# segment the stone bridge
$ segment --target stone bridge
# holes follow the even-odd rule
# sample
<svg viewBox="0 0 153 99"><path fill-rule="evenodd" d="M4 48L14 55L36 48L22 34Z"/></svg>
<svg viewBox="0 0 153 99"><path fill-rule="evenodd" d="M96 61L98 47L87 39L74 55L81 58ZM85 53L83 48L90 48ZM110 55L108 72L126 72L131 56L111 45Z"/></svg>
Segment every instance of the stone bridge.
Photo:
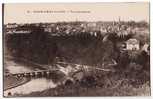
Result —
<svg viewBox="0 0 153 99"><path fill-rule="evenodd" d="M67 67L62 67L62 66L57 64L57 67L59 68L54 68L47 70L43 70L31 71L27 72L15 73L5 74L5 76L9 76L24 77L40 77L44 76L45 77L51 75L51 74L59 72L64 75L69 76L70 76L71 73L72 75L81 70L84 71L96 70L98 73L98 71L102 71L109 72L113 70L108 69L104 69L91 66L86 65L74 64L62 62L58 62L60 63L68 65ZM74 66L71 66L72 65Z"/></svg>
<svg viewBox="0 0 153 99"><path fill-rule="evenodd" d="M44 76L48 76L57 71L59 71L59 69L54 69L50 70L41 70L33 71L25 72L17 73L9 74L5 74L5 76L10 76L23 77L37 77Z"/></svg>

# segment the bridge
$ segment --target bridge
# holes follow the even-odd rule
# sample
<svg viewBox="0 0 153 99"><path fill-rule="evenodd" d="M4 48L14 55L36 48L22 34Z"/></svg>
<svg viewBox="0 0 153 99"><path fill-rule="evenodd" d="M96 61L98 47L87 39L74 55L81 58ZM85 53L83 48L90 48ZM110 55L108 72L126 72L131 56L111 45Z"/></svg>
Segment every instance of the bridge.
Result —
<svg viewBox="0 0 153 99"><path fill-rule="evenodd" d="M41 70L33 71L17 73L5 74L5 76L9 76L24 77L40 77L45 76L43 77L48 76L52 75L51 74L59 72L64 75L69 76L70 76L70 74L74 75L76 72L81 71L89 71L93 70L100 71L109 72L113 72L113 70L100 68L86 65L75 64L71 63L61 62L59 62L55 65L58 67L52 67L51 69L47 70ZM64 67L61 65L64 64L68 66Z"/></svg>
<svg viewBox="0 0 153 99"><path fill-rule="evenodd" d="M43 70L31 71L27 72L15 73L11 74L13 73L7 74L5 74L6 77L9 76L24 77L37 77L44 76L48 76L57 71L59 71L59 69L53 69L49 70Z"/></svg>

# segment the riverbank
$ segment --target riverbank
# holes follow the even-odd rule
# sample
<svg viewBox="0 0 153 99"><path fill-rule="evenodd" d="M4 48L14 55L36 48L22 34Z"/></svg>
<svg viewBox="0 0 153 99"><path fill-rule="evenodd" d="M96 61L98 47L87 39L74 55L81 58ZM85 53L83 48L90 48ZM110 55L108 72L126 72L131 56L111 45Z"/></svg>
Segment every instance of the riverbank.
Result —
<svg viewBox="0 0 153 99"><path fill-rule="evenodd" d="M30 78L23 78L25 77L21 78L16 77L12 76L8 76L10 77L4 77L4 83L5 81L4 86L4 91L6 91L6 90L14 88L24 84L30 81Z"/></svg>

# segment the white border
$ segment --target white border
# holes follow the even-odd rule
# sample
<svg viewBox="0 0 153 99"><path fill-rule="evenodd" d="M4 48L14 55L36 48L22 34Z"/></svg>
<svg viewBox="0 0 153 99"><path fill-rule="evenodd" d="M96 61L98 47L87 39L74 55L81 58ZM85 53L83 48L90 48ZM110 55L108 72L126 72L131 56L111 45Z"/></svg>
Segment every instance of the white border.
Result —
<svg viewBox="0 0 153 99"><path fill-rule="evenodd" d="M148 2L151 0L53 0L55 1L47 0L2 0L2 2L7 3L25 3L25 2L29 3L42 2Z"/></svg>
<svg viewBox="0 0 153 99"><path fill-rule="evenodd" d="M152 26L153 21L152 19L153 15L152 8L153 10L152 4L152 0L102 0L104 1L100 0L72 0L74 1L70 0L56 0L52 1L48 0L0 0L1 6L0 4L0 8L2 9L2 3L43 3L47 2L48 4L48 2L53 3L67 3L82 2L80 3L85 2L91 3L94 2L150 2L150 41L151 47L150 60L153 60L153 56L152 58L153 52L153 48L152 50L153 44L153 39L152 41L153 35L151 33L153 30L153 24ZM1 9L0 11L0 34L1 32L0 37L0 65L1 63L0 71L0 99L3 98L2 93L3 93L2 90L3 89L2 84L3 83L2 78L2 65L3 67L2 57L3 53L2 52L2 10ZM128 98L134 99L138 98L140 99L149 98L147 99L151 98L150 99L153 97L95 97L98 98L105 98L109 99L112 98L116 99L121 98L130 99ZM153 69L152 67L153 61L151 61L151 74L152 76L153 74ZM153 82L152 79L153 77L151 76L151 86L153 86ZM94 97L82 97L85 98L96 98ZM67 99L71 99L73 97L66 97ZM37 97L37 99L41 99L41 97ZM52 98L50 97L42 97L45 98ZM151 89L151 94L153 94L152 90ZM32 98L28 98L31 99L35 97L30 97ZM56 97L51 97L54 98ZM60 97L63 98L65 97ZM80 98L82 98L81 96ZM10 99L12 99L11 97Z"/></svg>
<svg viewBox="0 0 153 99"><path fill-rule="evenodd" d="M3 69L1 68L3 68L2 55L3 55L2 50L2 16L1 18L2 14L2 10L0 10L0 18L1 16L0 23L0 34L1 32L0 37L0 94L3 92L2 91L3 87L2 86L2 81L3 83L2 79L3 81L2 77L3 73L2 74ZM0 5L0 9L2 9L2 5ZM3 96L0 95L0 97L1 98Z"/></svg>

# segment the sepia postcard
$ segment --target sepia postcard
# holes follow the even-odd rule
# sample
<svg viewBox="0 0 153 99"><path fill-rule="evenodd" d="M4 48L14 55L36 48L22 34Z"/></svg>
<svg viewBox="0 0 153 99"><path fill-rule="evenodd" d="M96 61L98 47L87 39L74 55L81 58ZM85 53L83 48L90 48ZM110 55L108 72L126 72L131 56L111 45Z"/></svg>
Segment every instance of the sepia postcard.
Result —
<svg viewBox="0 0 153 99"><path fill-rule="evenodd" d="M3 65L3 97L77 97L83 96L84 97L95 96L99 97L108 96L151 96L150 77L150 2L136 2L132 3L126 2L102 2L100 3L7 3L3 4L3 59L4 57Z"/></svg>

